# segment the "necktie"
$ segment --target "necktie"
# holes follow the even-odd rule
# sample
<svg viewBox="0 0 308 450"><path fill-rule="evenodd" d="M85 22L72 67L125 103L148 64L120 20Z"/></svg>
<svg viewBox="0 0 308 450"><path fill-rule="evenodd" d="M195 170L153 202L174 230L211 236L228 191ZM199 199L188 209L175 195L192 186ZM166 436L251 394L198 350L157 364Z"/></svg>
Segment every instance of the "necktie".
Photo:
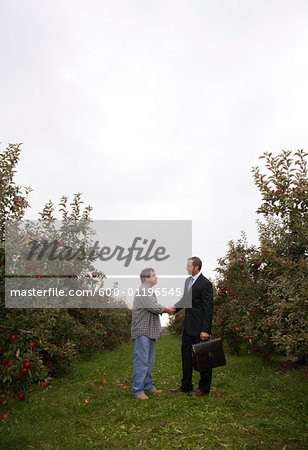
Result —
<svg viewBox="0 0 308 450"><path fill-rule="evenodd" d="M191 277L190 280L190 282L189 282L187 291L188 293L191 288L193 284L193 277Z"/></svg>

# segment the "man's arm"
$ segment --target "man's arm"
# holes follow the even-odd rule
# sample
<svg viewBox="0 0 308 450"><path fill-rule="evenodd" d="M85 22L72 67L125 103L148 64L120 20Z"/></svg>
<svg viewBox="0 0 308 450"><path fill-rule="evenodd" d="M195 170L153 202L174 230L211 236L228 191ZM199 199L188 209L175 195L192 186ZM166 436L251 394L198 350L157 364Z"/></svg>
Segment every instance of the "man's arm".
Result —
<svg viewBox="0 0 308 450"><path fill-rule="evenodd" d="M202 300L202 331L200 332L210 335L211 331L211 327L213 311L213 290L212 283L208 281L202 290L201 296Z"/></svg>
<svg viewBox="0 0 308 450"><path fill-rule="evenodd" d="M182 310L184 308L182 307L177 307L178 304L181 300L179 302L173 306L173 310L174 310L173 314L175 314Z"/></svg>
<svg viewBox="0 0 308 450"><path fill-rule="evenodd" d="M167 308L157 302L157 301L153 294L151 295L145 295L139 296L140 301L139 303L140 307L145 309L150 312L154 314L161 314L165 312L171 315L173 311L172 308Z"/></svg>
<svg viewBox="0 0 308 450"><path fill-rule="evenodd" d="M188 277L185 281L184 288L183 296L182 297L173 307L175 309L174 314L175 314L182 310L184 307L179 305L182 304L182 306L184 301L185 295L185 293L187 289L187 285L189 281L189 279Z"/></svg>

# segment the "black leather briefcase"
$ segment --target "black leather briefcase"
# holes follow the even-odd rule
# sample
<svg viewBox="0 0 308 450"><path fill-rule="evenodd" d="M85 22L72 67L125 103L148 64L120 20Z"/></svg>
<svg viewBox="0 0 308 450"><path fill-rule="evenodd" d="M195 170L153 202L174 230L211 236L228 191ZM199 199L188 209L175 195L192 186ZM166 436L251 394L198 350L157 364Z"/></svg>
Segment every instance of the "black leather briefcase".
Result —
<svg viewBox="0 0 308 450"><path fill-rule="evenodd" d="M226 361L223 349L222 338L212 339L213 340L201 341L200 343L192 345L192 354L194 369L200 372L206 369L226 365Z"/></svg>

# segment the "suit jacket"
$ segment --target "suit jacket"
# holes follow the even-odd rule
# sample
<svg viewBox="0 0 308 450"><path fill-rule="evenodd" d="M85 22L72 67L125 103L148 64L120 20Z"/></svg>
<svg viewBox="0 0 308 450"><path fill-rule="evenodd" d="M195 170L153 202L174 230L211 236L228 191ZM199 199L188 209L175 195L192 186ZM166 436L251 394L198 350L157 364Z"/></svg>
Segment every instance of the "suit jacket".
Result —
<svg viewBox="0 0 308 450"><path fill-rule="evenodd" d="M212 283L201 273L192 286L191 293L192 307L185 307L185 316L183 324L183 329L189 336L199 336L201 332L211 333L211 327L213 311L213 290ZM189 299L189 295L187 289L190 279L190 277L186 279L183 296L181 300L175 305L177 314L184 307L177 307L178 303L187 304Z"/></svg>

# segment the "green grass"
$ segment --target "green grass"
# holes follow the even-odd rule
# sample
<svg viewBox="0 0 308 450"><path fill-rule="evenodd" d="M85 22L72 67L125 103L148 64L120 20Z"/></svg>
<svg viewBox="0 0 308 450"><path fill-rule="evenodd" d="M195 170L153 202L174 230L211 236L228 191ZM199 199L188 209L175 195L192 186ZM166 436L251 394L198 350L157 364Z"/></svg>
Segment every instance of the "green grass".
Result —
<svg viewBox="0 0 308 450"><path fill-rule="evenodd" d="M10 409L10 418L1 422L0 449L101 449L105 448L126 449L132 448L161 449L196 449L200 448L209 449L225 448L242 449L266 448L273 449L308 449L307 433L305 437L307 401L307 380L304 376L304 369L282 369L281 360L277 357L269 361L263 360L256 356L245 353L239 356L227 355L227 365L213 370L212 392L207 396L192 399L183 393L173 394L168 391L180 384L181 372L180 338L168 335L156 341L156 361L153 373L156 388L165 390L161 395L151 394L150 400L144 401L131 398L133 343L123 344L115 352L107 351L82 360L73 373L55 379L47 390L35 387L24 401L17 401ZM193 378L197 388L198 373L194 372ZM222 393L221 399L215 396L216 391ZM1 414L7 411L8 407L2 407ZM128 387L121 390L120 383ZM103 377L108 381L102 385Z"/></svg>

